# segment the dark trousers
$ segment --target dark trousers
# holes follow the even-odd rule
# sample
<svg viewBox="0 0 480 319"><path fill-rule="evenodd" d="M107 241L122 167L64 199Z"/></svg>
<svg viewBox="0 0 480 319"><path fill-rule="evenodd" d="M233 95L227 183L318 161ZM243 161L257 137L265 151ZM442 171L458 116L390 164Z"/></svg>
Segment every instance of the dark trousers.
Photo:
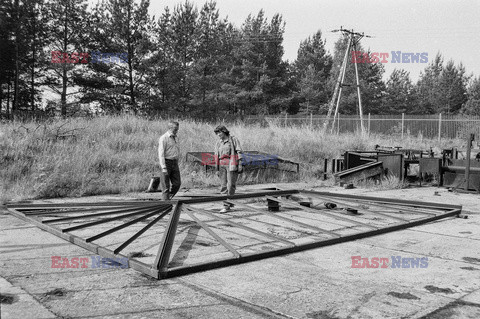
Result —
<svg viewBox="0 0 480 319"><path fill-rule="evenodd" d="M167 172L160 175L160 182L162 190L162 200L169 200L177 193L180 188L181 182L180 172L178 164L178 160L173 160L165 159L166 164Z"/></svg>

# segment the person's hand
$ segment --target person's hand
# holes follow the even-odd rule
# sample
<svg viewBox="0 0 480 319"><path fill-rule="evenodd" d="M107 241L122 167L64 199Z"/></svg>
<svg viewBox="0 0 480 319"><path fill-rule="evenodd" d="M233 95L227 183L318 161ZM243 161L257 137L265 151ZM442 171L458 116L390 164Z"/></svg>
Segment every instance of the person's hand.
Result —
<svg viewBox="0 0 480 319"><path fill-rule="evenodd" d="M216 171L215 173L218 178L220 175L220 171Z"/></svg>
<svg viewBox="0 0 480 319"><path fill-rule="evenodd" d="M241 164L240 162L237 169L238 173L242 173L243 171L243 166Z"/></svg>
<svg viewBox="0 0 480 319"><path fill-rule="evenodd" d="M162 173L164 174L168 174L168 173L167 169L162 169Z"/></svg>

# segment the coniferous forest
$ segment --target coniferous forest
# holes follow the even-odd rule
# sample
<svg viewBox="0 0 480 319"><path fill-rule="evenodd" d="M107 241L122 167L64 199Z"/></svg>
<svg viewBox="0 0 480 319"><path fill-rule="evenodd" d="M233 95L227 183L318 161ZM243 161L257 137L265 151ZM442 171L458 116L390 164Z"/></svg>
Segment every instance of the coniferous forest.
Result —
<svg viewBox="0 0 480 319"><path fill-rule="evenodd" d="M295 61L284 61L283 35L286 25L280 13L268 18L263 11L250 14L239 27L225 19L213 1L198 6L187 1L166 9L159 17L149 15L149 0L101 0L92 6L85 0L0 0L0 116L9 119L29 115L62 116L129 113L139 115L180 115L203 119L231 116L289 114L326 114L332 96L348 39L339 37L333 52L327 52L321 30L312 30L311 36L301 41ZM432 114L436 113L480 115L480 77L468 72L460 62L445 59L440 53L430 56L417 83L413 83L408 72L397 68L387 77L382 63L358 63L364 113L375 114ZM342 100L342 113L355 115L357 107L356 88L352 85L343 87ZM346 72L346 83L354 83L354 72Z"/></svg>

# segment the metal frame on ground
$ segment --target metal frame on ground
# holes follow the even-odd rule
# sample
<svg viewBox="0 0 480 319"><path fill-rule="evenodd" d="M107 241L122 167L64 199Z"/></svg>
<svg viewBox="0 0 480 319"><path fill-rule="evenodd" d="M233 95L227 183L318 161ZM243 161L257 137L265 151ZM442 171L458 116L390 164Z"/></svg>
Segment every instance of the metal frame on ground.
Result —
<svg viewBox="0 0 480 319"><path fill-rule="evenodd" d="M171 201L124 201L87 203L33 204L11 203L6 206L10 213L39 227L57 236L106 258L128 258L128 266L147 275L160 279L272 257L382 234L461 214L462 206L384 198L329 193L324 192L289 190L278 190L226 196L201 197ZM191 223L195 223L228 252L231 256L184 265L175 265L170 261L181 216L187 217ZM134 242L150 229L156 226L166 215L170 216L162 235L153 263L149 264L122 254L126 247ZM279 221L275 228L284 227L290 231L295 230L306 234L303 241L296 242L280 235L251 227L245 221L250 219L237 216L240 211L249 211L258 216ZM228 236L224 238L218 232L240 230L261 238L275 246L241 253L241 248L230 242ZM112 249L93 242L133 225L143 226L121 244ZM227 214L220 214L217 210L201 207L215 202L224 202L235 206L237 210ZM117 224L99 233L80 236L71 233L75 231L109 223ZM333 224L344 225L335 229L323 227L303 221L297 215L289 214L294 210L301 216L305 215L324 225ZM271 209L241 201L255 199L261 203L266 202ZM369 221L382 220L387 222L379 226ZM219 225L229 226L220 230ZM301 201L308 196L309 202ZM60 228L66 222L68 227ZM315 206L314 200L321 201ZM320 204L329 202L330 206ZM347 230L354 233L343 233ZM50 218L53 214L58 218ZM277 210L280 205L283 209Z"/></svg>

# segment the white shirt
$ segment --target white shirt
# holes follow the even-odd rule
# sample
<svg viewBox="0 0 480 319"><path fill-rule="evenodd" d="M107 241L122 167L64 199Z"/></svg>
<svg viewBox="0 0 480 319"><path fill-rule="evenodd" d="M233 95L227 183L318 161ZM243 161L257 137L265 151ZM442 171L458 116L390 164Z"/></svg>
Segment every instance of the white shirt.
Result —
<svg viewBox="0 0 480 319"><path fill-rule="evenodd" d="M178 159L179 155L179 147L177 142L178 138L173 135L170 130L163 135L159 139L159 143L158 152L160 164L162 170L166 170L166 166L165 159Z"/></svg>

